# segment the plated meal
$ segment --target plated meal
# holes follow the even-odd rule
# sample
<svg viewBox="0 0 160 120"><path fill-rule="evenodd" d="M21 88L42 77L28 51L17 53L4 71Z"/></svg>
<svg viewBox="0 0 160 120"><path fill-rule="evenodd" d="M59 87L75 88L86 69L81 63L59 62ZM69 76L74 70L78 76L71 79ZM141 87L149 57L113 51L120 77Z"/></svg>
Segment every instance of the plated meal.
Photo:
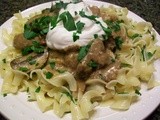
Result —
<svg viewBox="0 0 160 120"><path fill-rule="evenodd" d="M2 38L6 48L0 51L0 73L4 83L1 86L1 91L4 97L11 93L16 95L20 92L26 92L28 96L28 102L35 101L41 111L45 113L47 111L53 110L55 114L61 118L70 113L73 119L77 120L84 119L88 119L93 116L91 114L98 105L118 111L128 111L132 105L141 101L140 97L143 96L143 84L148 92L153 88L159 85L155 74L156 70L154 66L155 61L160 58L160 46L156 45L157 41L156 33L152 27L151 23L143 21L138 22L128 17L128 9L111 5L93 5L86 1L72 0L74 1L58 1L50 3L51 7L46 7L39 11L33 12L27 17L20 13L14 14L15 18L12 22L12 29L10 33L5 29L1 30L3 34Z"/></svg>

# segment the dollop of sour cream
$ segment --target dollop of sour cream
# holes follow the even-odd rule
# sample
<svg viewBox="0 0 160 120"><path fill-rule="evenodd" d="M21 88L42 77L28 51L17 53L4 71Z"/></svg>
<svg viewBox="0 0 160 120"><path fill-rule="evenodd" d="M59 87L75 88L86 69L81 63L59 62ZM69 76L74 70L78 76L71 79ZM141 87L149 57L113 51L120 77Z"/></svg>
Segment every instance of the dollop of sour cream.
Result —
<svg viewBox="0 0 160 120"><path fill-rule="evenodd" d="M100 24L96 24L96 22L88 18L82 17L79 14L80 11L82 10L84 11L86 15L92 15L92 13L91 11L84 2L79 2L81 3L74 4L72 3L68 4L66 9L61 9L59 13L60 14L66 11L67 11L71 14L75 21L76 22L78 22L79 21L84 23L85 24L83 28L81 33L76 35L80 36L78 37L80 38L75 41L73 39L73 33L77 31L69 31L63 26L63 22L62 21L57 24L55 28L49 30L48 35L47 33L46 40L47 46L51 49L57 49L59 50L64 49L68 47L78 45L78 46L82 46L87 45L90 41L94 39L94 35L97 34L95 35L101 36L105 34L103 30L101 25ZM105 27L107 27L106 23L103 22L102 18L98 17L100 18L95 18ZM79 13L78 14L74 14L77 13Z"/></svg>

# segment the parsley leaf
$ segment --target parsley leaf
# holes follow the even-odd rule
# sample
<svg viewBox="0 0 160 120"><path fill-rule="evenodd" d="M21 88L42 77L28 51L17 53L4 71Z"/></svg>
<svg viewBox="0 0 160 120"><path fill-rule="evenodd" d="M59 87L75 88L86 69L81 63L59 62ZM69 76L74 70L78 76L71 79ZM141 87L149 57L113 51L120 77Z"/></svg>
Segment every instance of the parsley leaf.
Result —
<svg viewBox="0 0 160 120"><path fill-rule="evenodd" d="M5 93L4 92L3 97L6 97L8 95Z"/></svg>
<svg viewBox="0 0 160 120"><path fill-rule="evenodd" d="M29 61L29 64L32 65L36 64L36 60L33 60Z"/></svg>
<svg viewBox="0 0 160 120"><path fill-rule="evenodd" d="M138 89L136 89L135 92L136 94L141 95L142 95Z"/></svg>
<svg viewBox="0 0 160 120"><path fill-rule="evenodd" d="M134 39L138 37L142 37L142 35L136 33L136 34L133 35L129 38Z"/></svg>
<svg viewBox="0 0 160 120"><path fill-rule="evenodd" d="M115 40L116 48L119 50L121 50L122 42L123 44L123 39L120 37L116 37Z"/></svg>
<svg viewBox="0 0 160 120"><path fill-rule="evenodd" d="M65 13L64 11L61 15L60 13L59 19L61 19L58 21L61 21L62 19L64 27L69 31L71 31L76 30L76 26L74 20L74 19L71 14L67 11Z"/></svg>
<svg viewBox="0 0 160 120"><path fill-rule="evenodd" d="M71 99L72 102L75 103L75 100L71 94L72 93L67 92L63 92L63 94L64 94Z"/></svg>
<svg viewBox="0 0 160 120"><path fill-rule="evenodd" d="M73 40L74 42L79 39L79 37L76 32L73 32Z"/></svg>
<svg viewBox="0 0 160 120"><path fill-rule="evenodd" d="M94 39L97 39L98 38L98 34L94 34Z"/></svg>
<svg viewBox="0 0 160 120"><path fill-rule="evenodd" d="M38 88L36 88L35 92L38 93L39 93L41 89L40 85Z"/></svg>
<svg viewBox="0 0 160 120"><path fill-rule="evenodd" d="M55 67L55 62L49 62L51 68L54 69Z"/></svg>
<svg viewBox="0 0 160 120"><path fill-rule="evenodd" d="M45 74L47 79L51 79L53 75L51 72L48 72Z"/></svg>
<svg viewBox="0 0 160 120"><path fill-rule="evenodd" d="M120 65L121 69L123 67L127 67L132 68L132 65L130 64L125 63L121 63Z"/></svg>
<svg viewBox="0 0 160 120"><path fill-rule="evenodd" d="M27 87L27 94L29 91L29 87Z"/></svg>
<svg viewBox="0 0 160 120"><path fill-rule="evenodd" d="M63 73L67 70L62 70L58 69L56 71L60 73Z"/></svg>
<svg viewBox="0 0 160 120"><path fill-rule="evenodd" d="M22 49L21 53L22 51L22 55L26 55L32 52L39 53L43 53L45 48L45 47L41 45L38 41L33 41L31 46L28 46L23 49Z"/></svg>
<svg viewBox="0 0 160 120"><path fill-rule="evenodd" d="M6 58L5 58L1 60L4 62L2 63L6 63Z"/></svg>
<svg viewBox="0 0 160 120"><path fill-rule="evenodd" d="M98 63L94 61L90 61L88 64L88 66L92 67L93 68L97 68L98 67Z"/></svg>
<svg viewBox="0 0 160 120"><path fill-rule="evenodd" d="M26 67L20 67L19 70L23 72L27 72L29 69Z"/></svg>
<svg viewBox="0 0 160 120"><path fill-rule="evenodd" d="M24 34L23 34L25 38L29 40L34 38L39 35L35 32L33 31L32 31L31 27L27 24L25 24L24 29Z"/></svg>
<svg viewBox="0 0 160 120"><path fill-rule="evenodd" d="M89 44L85 46L83 46L81 47L79 52L78 55L78 61L80 62L87 54L91 45Z"/></svg>
<svg viewBox="0 0 160 120"><path fill-rule="evenodd" d="M81 32L84 27L85 23L78 21L76 24L77 29L77 33L81 33Z"/></svg>
<svg viewBox="0 0 160 120"><path fill-rule="evenodd" d="M98 21L96 20L97 16L93 15L89 15L91 16L85 14L85 13L82 9L79 13L79 14L81 17L85 17L91 20Z"/></svg>
<svg viewBox="0 0 160 120"><path fill-rule="evenodd" d="M156 51L156 49L152 54L151 52L147 52L146 50L146 46L144 45L141 51L142 55L143 61L146 61L152 58Z"/></svg>
<svg viewBox="0 0 160 120"><path fill-rule="evenodd" d="M58 3L57 1L55 5L57 9L63 9L61 8L66 9L67 5L71 3L64 3L63 1L59 1Z"/></svg>
<svg viewBox="0 0 160 120"><path fill-rule="evenodd" d="M107 20L106 22L110 29L111 29L115 32L118 32L121 28L120 27L120 23L124 22L122 21L117 20L119 21L113 21Z"/></svg>
<svg viewBox="0 0 160 120"><path fill-rule="evenodd" d="M51 21L55 19L55 16L45 16L38 18L34 20L30 23L26 23L24 26L24 32L23 34L25 38L29 40L34 38L39 35L46 35L48 33L49 29L49 23L51 23ZM52 23L53 25L53 22Z"/></svg>

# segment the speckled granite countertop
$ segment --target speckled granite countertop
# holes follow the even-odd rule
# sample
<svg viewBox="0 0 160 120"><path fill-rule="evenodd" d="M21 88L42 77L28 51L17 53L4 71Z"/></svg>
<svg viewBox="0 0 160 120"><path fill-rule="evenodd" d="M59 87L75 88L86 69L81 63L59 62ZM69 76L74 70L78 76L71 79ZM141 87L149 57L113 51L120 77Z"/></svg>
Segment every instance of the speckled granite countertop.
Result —
<svg viewBox="0 0 160 120"><path fill-rule="evenodd" d="M124 7L126 7L133 12L137 14L143 18L147 21L151 22L159 34L160 32L160 0L100 0L103 1L111 3ZM13 16L13 14L19 11L19 10L22 11L32 6L46 2L52 1L54 0L21 0L23 1L17 0L0 0L0 25L2 24L8 19ZM147 120L160 120L160 106L146 119ZM0 120L6 120L1 114L0 116Z"/></svg>

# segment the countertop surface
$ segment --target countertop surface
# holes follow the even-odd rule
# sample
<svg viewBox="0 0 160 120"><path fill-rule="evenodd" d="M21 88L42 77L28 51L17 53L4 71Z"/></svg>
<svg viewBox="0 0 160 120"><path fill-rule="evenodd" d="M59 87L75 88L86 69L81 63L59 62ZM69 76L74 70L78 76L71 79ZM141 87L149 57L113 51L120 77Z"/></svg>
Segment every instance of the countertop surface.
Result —
<svg viewBox="0 0 160 120"><path fill-rule="evenodd" d="M160 0L100 0L103 1L115 4L123 7L127 7L130 10L143 18L147 21L151 22L153 26L159 34L160 32ZM51 1L54 1L52 0L21 0L23 1L17 0L0 0L0 25L1 25L7 20L11 17L12 17L14 13L18 12L19 10L22 11L30 7L43 3ZM146 120L160 120L160 104L157 108ZM0 120L6 120L6 118L4 118L0 113Z"/></svg>

